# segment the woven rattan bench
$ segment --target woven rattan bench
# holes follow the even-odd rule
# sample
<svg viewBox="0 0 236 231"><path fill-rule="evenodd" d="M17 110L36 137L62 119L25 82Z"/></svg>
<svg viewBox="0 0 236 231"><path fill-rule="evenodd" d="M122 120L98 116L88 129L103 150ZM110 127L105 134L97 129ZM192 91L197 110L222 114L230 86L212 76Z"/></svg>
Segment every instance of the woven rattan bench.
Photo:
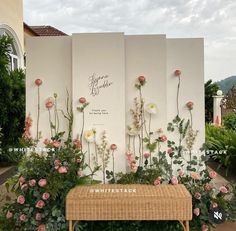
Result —
<svg viewBox="0 0 236 231"><path fill-rule="evenodd" d="M192 199L190 194L187 190L184 185L161 185L157 186L143 185L124 185L115 184L111 185L78 186L71 190L66 197L66 219L69 220L69 230L73 231L77 221L89 220L93 221L94 220L177 220L182 224L184 231L189 231L189 222L192 218Z"/></svg>

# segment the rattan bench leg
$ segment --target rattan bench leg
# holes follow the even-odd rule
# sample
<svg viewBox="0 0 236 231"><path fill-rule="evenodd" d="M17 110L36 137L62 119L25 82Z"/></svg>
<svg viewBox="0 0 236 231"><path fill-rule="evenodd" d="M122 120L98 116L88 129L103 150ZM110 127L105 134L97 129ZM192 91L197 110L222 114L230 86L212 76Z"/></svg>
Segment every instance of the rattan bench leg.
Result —
<svg viewBox="0 0 236 231"><path fill-rule="evenodd" d="M69 220L69 231L73 231L73 221L71 220Z"/></svg>
<svg viewBox="0 0 236 231"><path fill-rule="evenodd" d="M185 223L186 231L190 231L189 226L189 221L185 221Z"/></svg>

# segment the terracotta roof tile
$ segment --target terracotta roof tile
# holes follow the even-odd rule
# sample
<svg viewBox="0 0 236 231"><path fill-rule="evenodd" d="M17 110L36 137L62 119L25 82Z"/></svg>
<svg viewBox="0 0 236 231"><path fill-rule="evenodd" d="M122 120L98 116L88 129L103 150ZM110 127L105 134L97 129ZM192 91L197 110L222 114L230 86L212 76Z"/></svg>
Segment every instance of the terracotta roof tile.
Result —
<svg viewBox="0 0 236 231"><path fill-rule="evenodd" d="M67 34L51 26L45 25L43 26L28 26L39 36L67 36Z"/></svg>

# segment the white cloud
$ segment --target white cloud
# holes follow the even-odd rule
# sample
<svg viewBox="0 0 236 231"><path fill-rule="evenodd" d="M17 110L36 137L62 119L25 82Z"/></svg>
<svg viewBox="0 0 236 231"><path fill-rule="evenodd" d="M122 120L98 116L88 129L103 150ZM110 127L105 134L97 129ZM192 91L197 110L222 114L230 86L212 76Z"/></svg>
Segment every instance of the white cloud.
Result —
<svg viewBox="0 0 236 231"><path fill-rule="evenodd" d="M24 0L24 21L30 25L51 25L56 27L67 33L84 32L117 31L121 31L127 34L146 34L150 33L167 34L167 37L205 37L205 78L221 79L231 75L236 75L236 66L234 63L236 59L236 1L232 0L42 0L38 1L32 0Z"/></svg>

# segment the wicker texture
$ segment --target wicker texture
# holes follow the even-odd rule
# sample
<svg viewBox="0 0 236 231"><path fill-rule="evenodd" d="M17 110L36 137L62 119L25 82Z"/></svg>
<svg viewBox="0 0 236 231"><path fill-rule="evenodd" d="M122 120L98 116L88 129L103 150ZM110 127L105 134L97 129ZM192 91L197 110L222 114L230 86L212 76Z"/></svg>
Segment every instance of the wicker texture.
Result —
<svg viewBox="0 0 236 231"><path fill-rule="evenodd" d="M116 184L114 185L105 185L83 186L79 186L71 190L68 194L66 200L66 219L69 220L192 220L192 199L190 194L187 190L184 185L161 185L157 186L143 185L120 185ZM126 192L125 189L131 190Z"/></svg>

